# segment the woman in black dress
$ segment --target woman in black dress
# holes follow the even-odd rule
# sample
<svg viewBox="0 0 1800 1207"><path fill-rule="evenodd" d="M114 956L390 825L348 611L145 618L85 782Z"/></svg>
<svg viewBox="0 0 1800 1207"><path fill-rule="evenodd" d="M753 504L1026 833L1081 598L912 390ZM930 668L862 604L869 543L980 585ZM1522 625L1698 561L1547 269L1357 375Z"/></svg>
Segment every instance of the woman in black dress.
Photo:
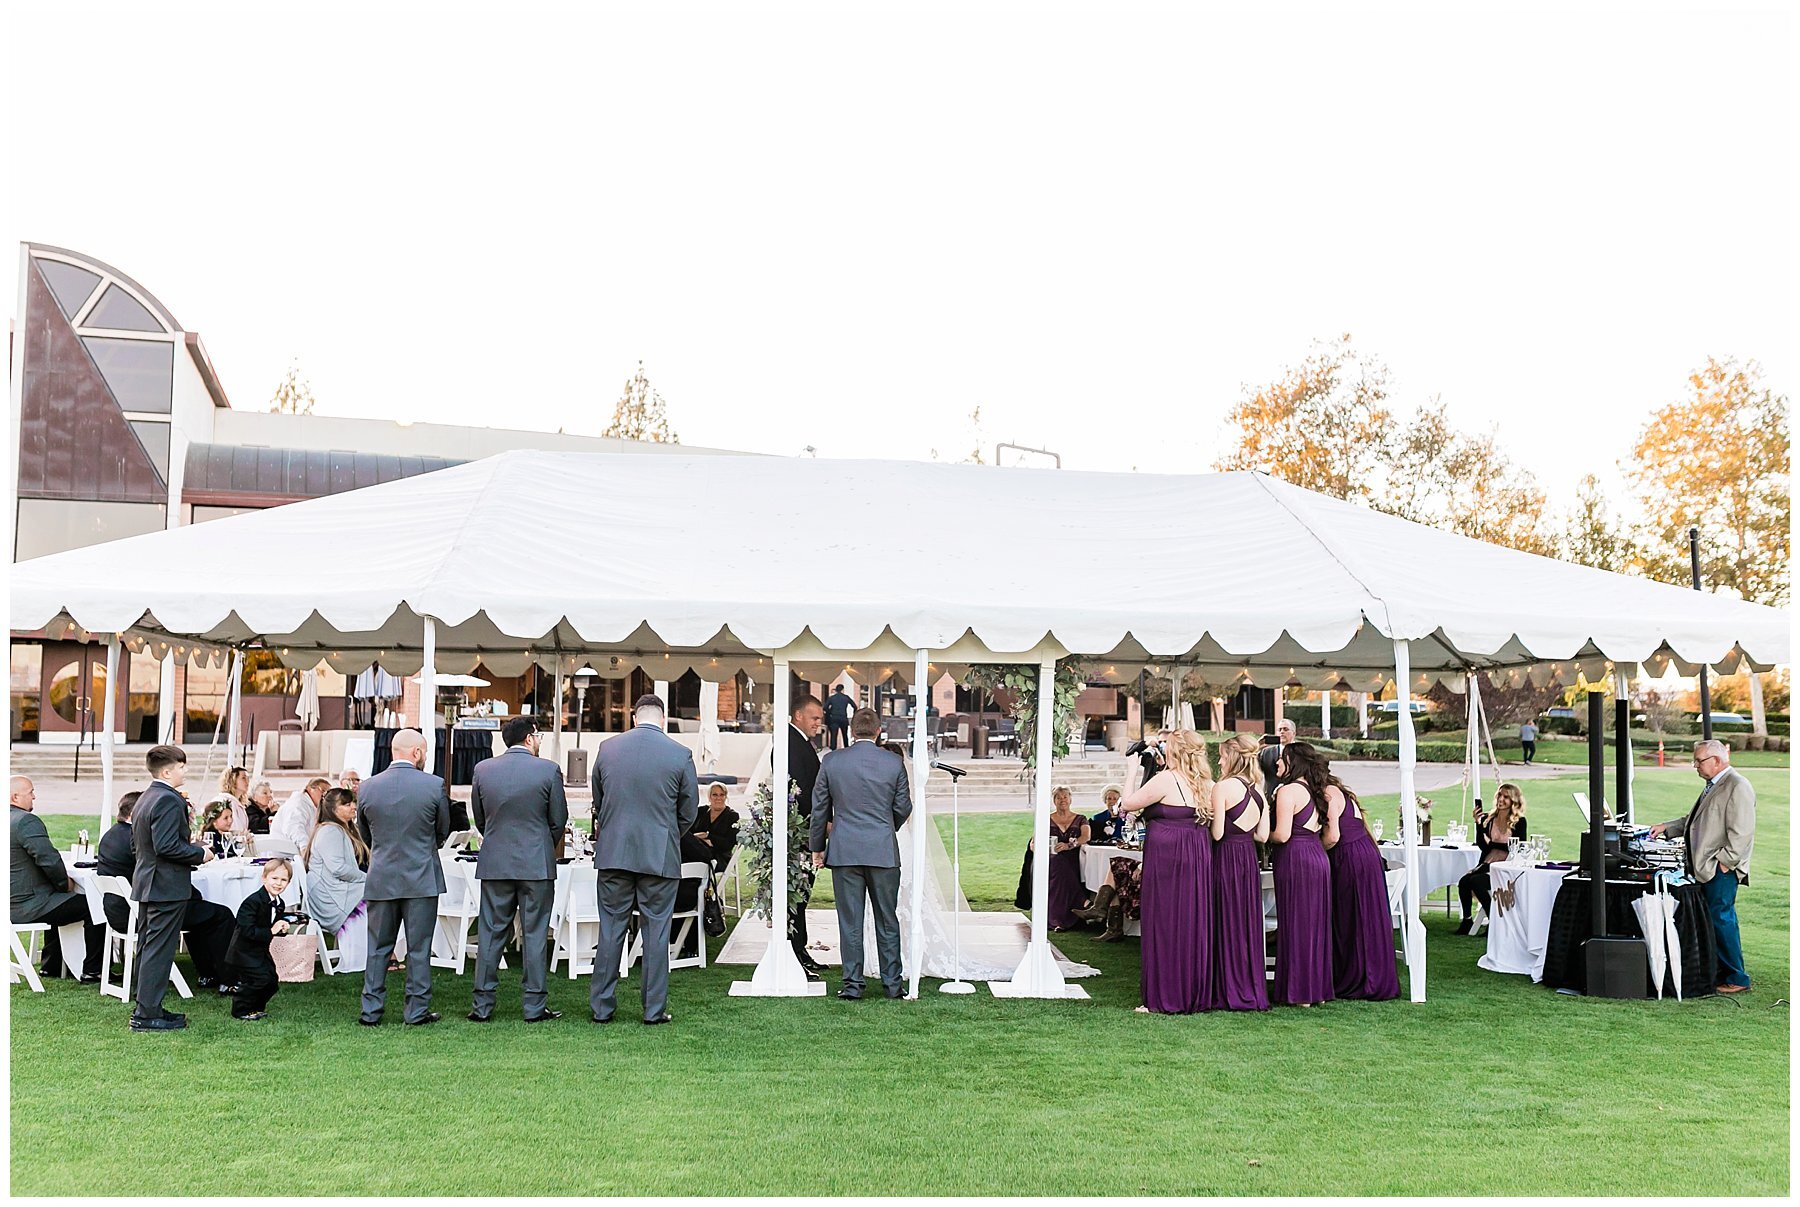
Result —
<svg viewBox="0 0 1800 1207"><path fill-rule="evenodd" d="M706 806L699 810L694 823L682 841L682 861L708 862L716 875L729 864L735 845L739 815L726 804L727 794L725 784L715 783L708 787Z"/></svg>
<svg viewBox="0 0 1800 1207"><path fill-rule="evenodd" d="M1526 839L1528 835L1524 801L1520 790L1515 784L1505 783L1496 792L1494 813L1483 813L1478 800L1475 811L1476 835L1481 852L1478 864L1459 880L1458 887L1463 917L1455 933L1463 935L1471 933L1474 919L1471 897L1478 899L1484 911L1491 912L1491 879L1487 865L1507 859L1510 838Z"/></svg>

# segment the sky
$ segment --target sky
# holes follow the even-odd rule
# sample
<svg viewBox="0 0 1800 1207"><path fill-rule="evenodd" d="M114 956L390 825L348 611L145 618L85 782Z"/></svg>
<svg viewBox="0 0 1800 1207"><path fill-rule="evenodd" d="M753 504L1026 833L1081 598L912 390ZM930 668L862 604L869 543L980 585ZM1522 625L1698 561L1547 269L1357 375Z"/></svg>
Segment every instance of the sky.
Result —
<svg viewBox="0 0 1800 1207"><path fill-rule="evenodd" d="M1643 11L1627 5L1213 8L970 4L947 6L389 7L10 9L5 235L87 252L135 277L204 340L235 407L262 409L291 363L309 379L323 413L598 434L640 358L684 443L786 454L961 459L979 438L1055 450L1069 469L1203 472L1226 449L1225 412L1244 393L1342 332L1387 364L1401 411L1438 397L1463 429L1490 429L1562 506L1588 471L1623 493L1617 467L1649 413L1683 395L1686 374L1711 355L1760 360L1769 386L1791 393L1796 36L1783 7ZM4 257L8 297L17 298L17 257Z"/></svg>

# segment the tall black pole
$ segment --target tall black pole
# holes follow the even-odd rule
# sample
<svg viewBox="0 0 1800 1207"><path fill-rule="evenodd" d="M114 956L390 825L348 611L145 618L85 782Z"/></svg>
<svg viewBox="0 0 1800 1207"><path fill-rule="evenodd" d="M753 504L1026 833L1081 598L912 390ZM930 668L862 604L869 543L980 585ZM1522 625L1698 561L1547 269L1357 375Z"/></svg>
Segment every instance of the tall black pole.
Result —
<svg viewBox="0 0 1800 1207"><path fill-rule="evenodd" d="M1590 863L1588 871L1591 878L1592 936L1603 939L1607 934L1605 902L1605 840L1604 817L1605 769L1604 750L1605 718L1605 697L1599 691L1590 691L1587 696L1588 708L1589 802Z"/></svg>
<svg viewBox="0 0 1800 1207"><path fill-rule="evenodd" d="M1699 673L1699 693L1703 740L1711 740L1713 736L1708 671L1703 663ZM1691 527L1689 531L1692 584L1695 591L1702 591L1697 527Z"/></svg>
<svg viewBox="0 0 1800 1207"><path fill-rule="evenodd" d="M1614 735L1616 754L1615 812L1623 822L1630 823L1634 809L1630 783L1631 769L1631 755L1629 741L1629 713L1630 703L1628 698L1617 698L1616 703ZM1615 675L1623 675L1623 668L1615 670ZM1623 683L1623 679L1617 679L1616 686Z"/></svg>

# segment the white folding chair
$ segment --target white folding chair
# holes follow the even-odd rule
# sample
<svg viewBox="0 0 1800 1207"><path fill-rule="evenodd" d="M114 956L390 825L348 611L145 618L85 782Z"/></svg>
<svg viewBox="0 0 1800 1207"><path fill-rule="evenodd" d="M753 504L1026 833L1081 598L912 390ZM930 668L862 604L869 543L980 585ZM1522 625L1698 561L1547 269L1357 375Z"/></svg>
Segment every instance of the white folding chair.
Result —
<svg viewBox="0 0 1800 1207"><path fill-rule="evenodd" d="M471 839L478 835L474 829L466 829L451 832L443 845L443 850L462 850L466 849Z"/></svg>
<svg viewBox="0 0 1800 1207"><path fill-rule="evenodd" d="M589 862L571 867L569 887L559 915L555 918L552 930L553 944L550 966L553 971L559 961L567 959L569 967L569 978L574 981L582 972L591 972L598 941L599 913L597 901L597 873Z"/></svg>
<svg viewBox="0 0 1800 1207"><path fill-rule="evenodd" d="M1385 878L1393 925L1399 931L1401 943L1395 954L1404 962L1410 963L1410 932L1405 912L1406 868L1388 868Z"/></svg>
<svg viewBox="0 0 1800 1207"><path fill-rule="evenodd" d="M710 864L703 861L683 862L680 871L680 882L697 881L696 901L691 909L672 912L669 951L671 969L706 966L706 946L704 934L701 929L706 888L711 869ZM641 926L622 955L620 974L622 978L628 976L631 966L642 956L643 940ZM697 937L697 955L684 957L679 954L691 934Z"/></svg>
<svg viewBox="0 0 1800 1207"><path fill-rule="evenodd" d="M123 1001L129 1000L138 942L137 927L140 907L131 897L131 884L126 878L117 876L95 876L90 883L90 911L94 910L96 896L102 900L106 894L117 894L127 901L127 930L123 933L117 932L108 922L104 940L100 989L103 995L113 996ZM192 998L192 993L178 967L171 963L170 982L181 998ZM120 982L116 986L110 981L115 943L119 946L122 969ZM103 907L100 916L104 919Z"/></svg>
<svg viewBox="0 0 1800 1207"><path fill-rule="evenodd" d="M49 927L47 923L9 923L9 984L16 983L22 976L33 992L42 993L43 987L35 966L39 943L39 936L48 933Z"/></svg>
<svg viewBox="0 0 1800 1207"><path fill-rule="evenodd" d="M254 853L257 857L276 856L297 857L299 853L296 844L287 839L265 834L253 836Z"/></svg>
<svg viewBox="0 0 1800 1207"><path fill-rule="evenodd" d="M732 912L741 917L743 912L742 901L742 875L739 865L741 848L734 845L731 857L719 878L721 885L727 877L733 881L735 903Z"/></svg>
<svg viewBox="0 0 1800 1207"><path fill-rule="evenodd" d="M474 875L475 867L473 863L456 859L446 850L441 856L447 891L440 897L436 932L433 937L431 962L433 966L453 969L458 976L465 973L467 958L478 951L478 940L471 937L471 929L479 917L479 884Z"/></svg>

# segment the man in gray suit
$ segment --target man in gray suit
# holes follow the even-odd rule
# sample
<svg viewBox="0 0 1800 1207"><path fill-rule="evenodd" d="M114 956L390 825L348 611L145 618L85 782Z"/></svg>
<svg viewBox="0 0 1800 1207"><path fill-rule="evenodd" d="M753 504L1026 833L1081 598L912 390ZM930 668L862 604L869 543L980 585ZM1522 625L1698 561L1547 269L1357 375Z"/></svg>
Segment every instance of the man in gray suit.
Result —
<svg viewBox="0 0 1800 1207"><path fill-rule="evenodd" d="M1718 963L1717 992L1730 995L1750 989L1735 909L1735 900L1740 884L1748 885L1755 824L1755 791L1746 779L1729 765L1730 748L1715 739L1695 744L1693 761L1696 772L1707 783L1687 817L1651 827L1653 836L1685 837L1688 869L1701 886L1709 919L1715 931Z"/></svg>
<svg viewBox="0 0 1800 1207"><path fill-rule="evenodd" d="M363 895L367 903L369 942L359 1022L367 1026L380 1025L385 1007L387 968L403 921L407 938L404 1022L408 1025L434 1024L442 1017L431 1009L431 941L437 924L438 899L446 887L438 852L451 832L449 803L442 779L424 772L425 742L421 732L406 728L392 738L392 763L382 772L361 783L358 793L356 825L371 854Z"/></svg>
<svg viewBox="0 0 1800 1207"><path fill-rule="evenodd" d="M651 1026L673 1021L666 1008L671 920L680 874L679 837L692 826L698 811L697 778L691 753L664 733L665 707L656 695L643 695L635 702L633 729L600 745L591 776L600 930L591 986L592 1022L611 1023L615 1008L615 997L627 927L634 907L640 916L643 947L643 1022Z"/></svg>
<svg viewBox="0 0 1800 1207"><path fill-rule="evenodd" d="M479 944L469 1022L489 1022L496 1000L498 963L516 915L521 920L524 1021L534 1023L561 1018L561 1012L546 1008L549 925L556 877L556 848L569 818L562 775L553 762L537 757L540 739L533 719L515 716L500 731L507 748L502 756L478 763L473 773L471 813L481 836L476 875L480 885Z"/></svg>
<svg viewBox="0 0 1800 1207"><path fill-rule="evenodd" d="M871 709L860 709L851 717L851 746L828 753L822 761L812 800L809 841L815 867L828 865L832 870L844 979L838 998L857 1001L863 997L864 975L863 939L865 896L872 905L881 977L887 998L900 998L904 993L901 941L897 912L900 871L899 846L895 836L912 811L904 761L873 742L880 729L879 716Z"/></svg>
<svg viewBox="0 0 1800 1207"><path fill-rule="evenodd" d="M136 1003L128 1023L133 1031L172 1030L186 1027L185 1015L162 1009L192 890L192 868L212 858L210 852L189 841L190 814L187 800L177 791L185 781L185 753L178 747L159 745L148 752L146 762L154 782L139 798L133 811L132 844L135 861L131 879L131 896L139 905Z"/></svg>

